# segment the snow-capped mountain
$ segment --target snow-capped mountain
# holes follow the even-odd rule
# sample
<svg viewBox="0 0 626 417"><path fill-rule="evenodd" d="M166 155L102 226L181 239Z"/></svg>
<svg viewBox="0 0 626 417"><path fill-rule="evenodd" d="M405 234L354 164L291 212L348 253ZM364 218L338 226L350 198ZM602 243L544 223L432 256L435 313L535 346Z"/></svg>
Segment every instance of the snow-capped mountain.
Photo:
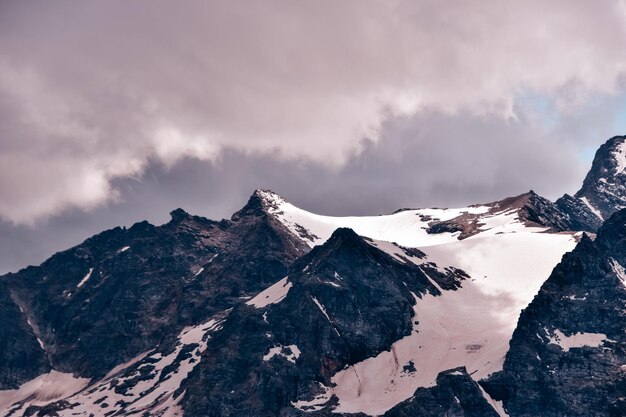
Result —
<svg viewBox="0 0 626 417"><path fill-rule="evenodd" d="M567 194L560 198L556 203L561 210L568 214L574 227L581 230L594 231L601 227L602 223L620 208L626 207L626 153L626 136L617 136L610 139L597 150L591 168L586 177L581 188L573 197Z"/></svg>
<svg viewBox="0 0 626 417"><path fill-rule="evenodd" d="M531 192L494 202L453 209L403 209L388 215L361 217L320 216L297 207L271 191L257 190L230 220L212 221L175 209L170 222L158 227L145 222L101 233L41 264L0 278L0 414L10 416L290 416L367 415L406 416L496 416L625 415L624 378L623 266L626 262L626 211L617 211L626 205L625 137L613 138L600 148L581 190L573 197L566 195L554 203ZM596 231L602 223L595 243L581 231Z"/></svg>

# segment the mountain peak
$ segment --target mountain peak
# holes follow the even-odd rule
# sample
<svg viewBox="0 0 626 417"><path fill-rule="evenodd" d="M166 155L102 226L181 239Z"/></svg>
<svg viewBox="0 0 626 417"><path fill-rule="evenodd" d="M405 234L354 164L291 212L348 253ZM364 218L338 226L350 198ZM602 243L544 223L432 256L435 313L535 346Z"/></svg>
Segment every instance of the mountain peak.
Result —
<svg viewBox="0 0 626 417"><path fill-rule="evenodd" d="M584 201L602 220L607 219L617 210L626 206L626 136L615 136L607 141L597 150L590 170L584 180L581 188L574 196Z"/></svg>
<svg viewBox="0 0 626 417"><path fill-rule="evenodd" d="M294 264L294 270L301 270L307 265L307 269L312 271L320 268L324 269L329 264L344 264L356 268L360 265L368 264L372 262L377 263L385 263L386 254L366 242L366 238L358 235L354 230L344 227L336 229L328 240L321 245L316 247Z"/></svg>
<svg viewBox="0 0 626 417"><path fill-rule="evenodd" d="M582 187L573 197L567 194L560 198L556 203L562 211L568 214L574 227L581 230L595 231L600 227L603 221L607 219L619 209L626 207L626 136L614 136L601 145L594 156L591 168L585 178Z"/></svg>
<svg viewBox="0 0 626 417"><path fill-rule="evenodd" d="M191 218L192 216L184 210L182 208L178 208L170 212L170 214L171 220L176 222Z"/></svg>
<svg viewBox="0 0 626 417"><path fill-rule="evenodd" d="M273 191L268 189L256 189L251 196L255 196L264 201L270 203L274 202L275 203L285 202L285 199L281 196Z"/></svg>
<svg viewBox="0 0 626 417"><path fill-rule="evenodd" d="M232 220L236 220L242 217L251 216L261 216L274 213L280 211L280 205L286 203L285 199L276 193L270 190L256 189L253 193L244 207L232 216Z"/></svg>
<svg viewBox="0 0 626 417"><path fill-rule="evenodd" d="M626 161L626 136L615 136L608 140L597 150L593 160L591 168L583 183L583 185L576 195L577 197L584 195L590 188L599 186L597 183L614 182L616 178L625 177Z"/></svg>

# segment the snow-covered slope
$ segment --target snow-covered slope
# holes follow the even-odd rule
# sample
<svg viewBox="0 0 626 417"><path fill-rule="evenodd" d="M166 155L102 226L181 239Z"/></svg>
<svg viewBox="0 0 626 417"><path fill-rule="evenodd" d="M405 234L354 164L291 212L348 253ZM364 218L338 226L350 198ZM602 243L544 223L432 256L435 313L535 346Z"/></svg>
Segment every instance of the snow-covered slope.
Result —
<svg viewBox="0 0 626 417"><path fill-rule="evenodd" d="M451 220L463 214L485 214L491 209L487 206L475 206L457 209L433 209L403 210L390 215L350 217L337 217L318 215L299 208L288 202L280 196L270 191L256 190L268 206L268 210L293 233L307 242L310 246L319 245L326 241L335 230L340 227L351 228L360 235L383 241L394 242L402 246L411 247L423 247L456 241L459 233L451 233L431 234L427 232L430 222Z"/></svg>
<svg viewBox="0 0 626 417"><path fill-rule="evenodd" d="M178 403L184 394L180 391L181 383L195 367L211 333L219 330L227 311L204 323L184 329L178 337L174 349L170 352L164 353L156 349L142 353L130 361L116 367L100 380L92 381L86 378L80 378L53 370L26 383L15 390L0 391L0 415L18 415L30 408L40 411L41 415L102 417L112 415L130 415L137 414L167 417L183 416Z"/></svg>
<svg viewBox="0 0 626 417"><path fill-rule="evenodd" d="M349 228L365 238L366 243L392 256L387 262L417 266L432 289L412 292L414 320L386 344L391 348L376 350L332 371L313 402L298 397L289 403L294 410L307 411L324 410L339 413L363 412L370 415L380 415L413 396L419 387L434 387L442 377L440 373L457 368L466 368L468 376L478 381L500 370L521 310L528 305L563 254L575 246L577 235L572 232L562 232L564 221L549 203L532 192L495 203L452 209L426 209L404 210L389 215L361 217L340 217L322 216L300 209L273 192L257 190L248 205L233 217L266 219L277 230L284 230L304 248L323 244L340 228ZM0 392L0 405L4 412L15 411L15 417L28 409L56 415L125 415L148 412L154 415L181 415L180 403L185 389L182 383L198 363L210 333L220 328L222 320L215 318L197 326L185 328L176 338L174 346L145 351L133 359L117 366L106 375L91 380L54 371L27 382L16 390ZM280 304L290 293L292 282L285 277L252 298L240 296L242 304L261 310ZM259 361L269 364L274 357L283 355L296 367L307 353L287 339L259 356ZM320 281L329 300L336 300L334 291L345 291L343 278L329 270L329 276ZM329 323L346 312L343 307L323 305L314 297L314 314L319 309ZM367 251L358 251L342 261L352 274L369 255ZM361 245L347 231L334 236L343 245ZM79 278L81 289L92 284L92 271L89 267ZM216 256L211 249L203 266L205 276ZM393 287L390 281L376 284L383 290ZM354 276L355 285L361 286L363 277ZM306 278L308 266L302 265L301 276ZM264 310L262 320L265 326L270 319ZM342 320L348 324L355 318L349 314ZM231 324L231 333L240 327ZM381 280L392 280L383 273Z"/></svg>
<svg viewBox="0 0 626 417"><path fill-rule="evenodd" d="M128 229L117 228L97 235L41 264L0 278L0 416L123 416L138 415L204 417L276 416L347 416L359 413L389 417L424 416L509 417L561 416L568 406L568 415L626 415L624 356L624 227L626 193L626 137L614 137L601 147L580 192L552 202L531 192L492 203L452 209L405 209L389 215L357 217L322 216L300 209L273 192L258 190L230 220L212 221L174 209L171 221L160 227L141 222ZM595 232L603 221L595 242L575 231Z"/></svg>
<svg viewBox="0 0 626 417"><path fill-rule="evenodd" d="M417 323L412 334L396 342L390 350L345 369L334 376L333 381L336 385L325 397L330 398L333 394L340 400L335 412L380 414L413 395L416 388L433 386L439 372L464 365L472 377L478 380L500 370L521 310L528 305L563 254L575 248L577 237L573 232L549 232L547 227L536 227L521 219L517 208L500 207L496 204L453 209L430 209L406 210L389 215L369 217L333 217L317 215L298 208L271 192L265 192L264 197L270 204L272 213L291 230L304 237L311 246L324 241L336 227L350 227L361 235L374 239L372 244L394 256L399 262L434 263L440 268L455 267L464 270L471 278L464 281L458 290L442 291L442 296L426 295L419 299L414 307ZM477 230L468 238L459 241L460 232L427 233L431 223L455 219L475 222ZM388 242L422 250L428 258L407 257L401 248ZM408 374L402 366L412 361L418 372Z"/></svg>

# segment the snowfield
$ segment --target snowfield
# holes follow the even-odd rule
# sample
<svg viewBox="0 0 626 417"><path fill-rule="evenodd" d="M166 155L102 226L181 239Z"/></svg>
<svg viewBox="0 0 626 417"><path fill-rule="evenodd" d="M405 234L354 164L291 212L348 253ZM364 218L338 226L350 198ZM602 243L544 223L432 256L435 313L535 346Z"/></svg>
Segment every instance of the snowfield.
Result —
<svg viewBox="0 0 626 417"><path fill-rule="evenodd" d="M261 192L272 214L293 233L312 247L324 243L338 227L350 227L359 235L370 238L369 243L392 256L397 262L434 263L441 269L455 266L470 275L458 290L445 291L432 281L442 294L415 295L415 324L411 334L395 342L389 350L348 367L332 376L333 387L322 387L324 392L310 401L296 401L291 404L296 408L310 411L322 409L334 396L339 400L334 412L380 415L402 401L410 398L418 387L432 387L439 372L462 366L478 381L500 370L521 311L529 304L562 256L576 245L580 233L553 233L544 228L531 226L519 220L517 210L510 208L497 212L493 206L484 205L453 209L424 209L406 210L383 216L347 217L320 216L301 209L270 192ZM165 416L183 415L178 404L183 394L175 392L197 363L211 333L219 330L223 321L221 317L181 331L175 350L166 356L151 350L114 369L103 379L93 382L55 371L40 376L24 384L18 390L0 391L0 415L32 405L41 405L63 398L75 406L59 411L59 416L88 415L100 416L112 411ZM287 276L245 302L259 310L283 301L292 286ZM556 330L550 334L550 341L565 350L575 347L600 345L607 337L600 334L578 334L567 336ZM426 232L432 221L462 220L472 216L476 233L459 241L460 232L431 234ZM283 360L295 363L301 353L296 345L275 345L263 357L264 361ZM399 246L418 249L426 254L426 259L404 253ZM332 312L313 297L320 310L331 323ZM76 287L86 284L94 271L91 267ZM500 405L484 394L501 416L506 416ZM113 388L124 382L130 387L120 394ZM335 272L336 281L326 283L339 288L343 279ZM150 369L149 378L138 378L143 369ZM188 356L178 356L187 345L191 352ZM614 262L614 267L625 277L622 266ZM203 267L193 272L197 276L203 272ZM130 249L126 245L118 253ZM100 407L106 401L107 408Z"/></svg>
<svg viewBox="0 0 626 417"><path fill-rule="evenodd" d="M391 255L399 262L406 262L397 255L400 251L391 241L406 247L421 249L428 257L426 262L435 262L441 269L450 266L462 269L471 277L456 291L443 291L441 296L425 295L415 300L415 317L418 322L412 334L396 342L390 350L351 366L337 373L331 381L337 386L328 389L325 399L335 395L340 401L334 412L356 413L361 412L371 415L380 415L400 402L410 398L418 387L434 386L438 372L464 365L476 381L502 369L509 342L522 309L528 305L564 254L575 247L578 233L548 233L546 228L530 227L519 220L516 209L490 214L488 205L453 209L429 209L407 210L389 215L364 217L334 217L317 215L298 208L274 194L264 196L271 201L273 214L296 235L308 234L310 246L323 243L337 227L350 227L358 234L375 240L372 244ZM458 239L459 233L427 234L428 222L453 219L465 213L479 215L481 225L477 234L463 240ZM403 367L412 361L417 372L407 372ZM424 259L408 258L409 262L424 263ZM321 405L318 398L315 405Z"/></svg>

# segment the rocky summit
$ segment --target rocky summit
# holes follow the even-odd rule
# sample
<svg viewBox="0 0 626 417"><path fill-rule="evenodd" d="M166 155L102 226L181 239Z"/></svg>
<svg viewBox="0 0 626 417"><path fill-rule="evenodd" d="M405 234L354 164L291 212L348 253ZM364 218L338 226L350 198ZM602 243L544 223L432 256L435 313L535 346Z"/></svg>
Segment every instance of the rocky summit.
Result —
<svg viewBox="0 0 626 417"><path fill-rule="evenodd" d="M214 221L175 209L169 222L158 226L146 222L102 232L36 266L0 277L0 416L183 416L198 417L349 416L425 417L626 416L626 309L626 136L610 138L597 152L580 191L552 202L532 191L493 202L458 208L403 209L387 215L356 217L331 217L310 213L269 190L256 190L245 205L229 219Z"/></svg>
<svg viewBox="0 0 626 417"><path fill-rule="evenodd" d="M610 139L597 150L590 170L584 180L582 187L573 197L567 194L556 201L557 206L570 217L572 223L577 229L589 231L596 231L605 220L618 210L626 206L626 136L617 136Z"/></svg>

